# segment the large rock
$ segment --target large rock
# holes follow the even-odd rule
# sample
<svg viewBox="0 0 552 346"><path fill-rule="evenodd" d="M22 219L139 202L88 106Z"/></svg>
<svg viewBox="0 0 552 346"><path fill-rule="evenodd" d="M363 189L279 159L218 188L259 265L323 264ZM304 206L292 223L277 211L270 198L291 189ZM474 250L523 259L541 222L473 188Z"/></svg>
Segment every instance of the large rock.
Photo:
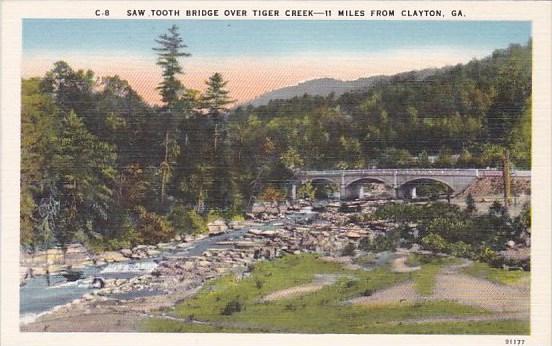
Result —
<svg viewBox="0 0 552 346"><path fill-rule="evenodd" d="M133 252L132 251L131 249L121 249L120 252L123 256L127 257L131 257Z"/></svg>
<svg viewBox="0 0 552 346"><path fill-rule="evenodd" d="M219 219L209 223L207 225L209 232L210 235L214 235L221 234L227 231L228 227L224 221Z"/></svg>
<svg viewBox="0 0 552 346"><path fill-rule="evenodd" d="M128 259L127 258L117 251L109 251L102 253L100 256L104 261L109 262L118 262L125 261Z"/></svg>

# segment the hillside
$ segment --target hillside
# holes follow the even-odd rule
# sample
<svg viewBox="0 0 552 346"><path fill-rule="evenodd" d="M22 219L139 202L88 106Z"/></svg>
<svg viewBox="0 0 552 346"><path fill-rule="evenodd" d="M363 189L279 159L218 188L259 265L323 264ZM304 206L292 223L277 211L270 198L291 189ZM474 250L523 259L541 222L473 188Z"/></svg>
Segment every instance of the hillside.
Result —
<svg viewBox="0 0 552 346"><path fill-rule="evenodd" d="M530 168L531 124L531 42L526 45L515 44L505 49L496 50L489 57L439 69L407 72L391 76L364 80L369 87L355 88L338 95L327 96L304 93L307 87L324 83L312 81L302 87L286 88L288 97L293 89L301 94L291 98L272 100L265 105L256 107L249 106L236 109L230 117L232 123L244 133L251 131L252 136L240 145L259 150L246 150L251 163L268 156L286 167L304 167L316 169L332 169L339 168L435 166L446 167L457 165L464 167L500 167L504 148L510 148L512 160L517 167ZM438 155L437 162L431 164L427 158L432 155Z"/></svg>
<svg viewBox="0 0 552 346"><path fill-rule="evenodd" d="M248 103L253 106L260 106L265 105L274 100L285 100L305 95L320 96L326 97L332 94L337 97L349 92L365 91L371 88L388 82L392 79L403 78L407 77L411 79L422 80L435 73L438 69L426 69L418 71L412 71L391 76L386 76L382 75L360 78L355 80L347 81L338 80L333 78L323 78L315 79L299 83L299 84L278 89L263 94Z"/></svg>

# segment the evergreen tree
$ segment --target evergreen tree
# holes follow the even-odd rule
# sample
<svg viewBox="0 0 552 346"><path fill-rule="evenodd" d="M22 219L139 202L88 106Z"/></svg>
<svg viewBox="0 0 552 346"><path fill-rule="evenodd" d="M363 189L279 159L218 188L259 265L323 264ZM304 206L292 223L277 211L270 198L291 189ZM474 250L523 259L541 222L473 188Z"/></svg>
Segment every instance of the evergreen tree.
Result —
<svg viewBox="0 0 552 346"><path fill-rule="evenodd" d="M229 96L229 91L225 88L228 82L224 80L220 73L215 73L206 82L207 88L202 98L202 108L206 111L209 136L213 141L203 143L209 150L203 151L209 154L202 158L208 163L209 169L208 177L212 182L210 190L207 192L210 206L217 208L225 208L232 204L233 197L238 193L233 175L232 168L230 164L231 155L230 146L228 143L226 115L229 109L227 106L234 102ZM237 201L242 198L237 196Z"/></svg>
<svg viewBox="0 0 552 346"><path fill-rule="evenodd" d="M56 218L55 231L54 235L58 243L64 246L72 241L76 232L81 231L91 235L104 232L110 217L110 208L112 201L112 190L115 173L114 164L117 156L112 146L99 140L87 130L82 120L73 111L65 116L61 123L62 129L55 147L56 152L53 158L52 168L56 178L56 186L55 193L52 197L60 203L60 211Z"/></svg>
<svg viewBox="0 0 552 346"><path fill-rule="evenodd" d="M175 107L183 94L185 89L181 81L177 79L177 75L184 74L178 58L191 56L181 50L188 47L183 42L183 40L178 31L178 27L175 25L168 29L168 33L160 35L155 41L160 46L152 49L158 52L158 56L157 65L161 66L163 79L157 88L160 92L164 105L163 109L165 112L163 121L165 126L164 131L165 134L163 143L164 151L163 158L159 170L161 178L161 193L160 197L161 207L163 207L165 202L166 188L172 173L171 165L175 160L179 153L179 148L175 138L170 134L177 126L174 112L176 111Z"/></svg>

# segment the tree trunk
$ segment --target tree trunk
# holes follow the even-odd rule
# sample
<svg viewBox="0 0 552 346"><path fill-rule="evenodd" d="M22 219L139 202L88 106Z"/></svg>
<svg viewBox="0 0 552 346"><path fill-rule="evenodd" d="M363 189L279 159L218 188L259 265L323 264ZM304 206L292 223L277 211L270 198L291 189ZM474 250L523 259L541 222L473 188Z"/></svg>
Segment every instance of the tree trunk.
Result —
<svg viewBox="0 0 552 346"><path fill-rule="evenodd" d="M508 208L511 204L511 176L510 167L509 150L505 149L504 153L503 162L503 173L504 195L504 206Z"/></svg>
<svg viewBox="0 0 552 346"><path fill-rule="evenodd" d="M167 174L168 174L167 169L163 169L161 173L161 196L160 201L161 199L161 205L164 205L165 197L165 189ZM168 128L165 133L165 151L164 162L167 166L168 164L168 136L169 138L168 130L169 132Z"/></svg>

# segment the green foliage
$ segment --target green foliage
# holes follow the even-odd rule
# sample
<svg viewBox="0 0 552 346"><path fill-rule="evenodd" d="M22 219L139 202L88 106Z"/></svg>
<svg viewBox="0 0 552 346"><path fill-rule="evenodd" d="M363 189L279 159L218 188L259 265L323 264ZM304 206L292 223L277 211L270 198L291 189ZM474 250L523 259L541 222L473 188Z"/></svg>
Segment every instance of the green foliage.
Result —
<svg viewBox="0 0 552 346"><path fill-rule="evenodd" d="M459 242L452 243L448 245L448 247L447 252L451 254L453 256L463 258L473 258L474 256L473 247L466 243L462 241L457 241Z"/></svg>
<svg viewBox="0 0 552 346"><path fill-rule="evenodd" d="M172 226L177 234L197 234L204 233L208 231L207 225L207 221L198 213L194 210L185 209L182 205L175 207L169 216L169 220Z"/></svg>
<svg viewBox="0 0 552 346"><path fill-rule="evenodd" d="M157 63L161 69L162 80L158 87L163 103L160 107L147 104L129 84L116 75L97 78L93 71L75 70L60 60L41 78L26 79L22 81L21 148L21 244L31 248L71 242L75 237L112 248L144 241L152 242L170 237L173 228L184 233L205 231L205 220L199 215L214 209L227 216L240 215L267 186L290 179L294 169L321 169L381 167L430 167L430 156L439 154L436 166L466 165L472 167L499 166L503 150L509 147L515 167L529 168L531 141L531 46L514 45L487 58L435 71L428 76L413 72L386 78L372 88L335 97L306 96L270 102L267 106L230 108L231 100L227 82L219 72L210 76L205 93L183 87L179 77L184 72L178 60L189 55L177 28L173 26L156 40ZM506 240L517 240L530 226L529 211L512 220L502 209L480 216L444 205L433 204L429 206L392 205L377 210L376 216L402 223L415 222L422 236L434 232L453 245L462 240L477 252L485 245L498 252ZM311 199L330 195L334 188L307 183L298 190L298 196ZM396 246L396 242L381 238L374 248L387 249ZM461 154L457 162L452 159L454 154ZM463 245L454 250L464 252Z"/></svg>
<svg viewBox="0 0 552 346"><path fill-rule="evenodd" d="M416 188L416 192L417 196L422 197L426 197L433 201L435 201L442 197L443 195L450 194L450 188L443 183L435 182L426 182L419 184Z"/></svg>
<svg viewBox="0 0 552 346"><path fill-rule="evenodd" d="M184 73L177 58L190 56L189 53L182 52L182 48L187 48L182 39L178 31L178 27L174 25L168 29L168 33L160 35L158 39L154 40L160 45L152 50L159 52L158 57L157 65L161 66L163 79L158 88L160 91L162 97L162 101L171 109L177 101L179 96L179 92L185 88L177 77L177 75Z"/></svg>
<svg viewBox="0 0 552 346"><path fill-rule="evenodd" d="M498 320L496 321L470 321L462 322L458 321L452 322L407 323L391 324L374 323L369 325L357 326L351 325L347 323L341 323L330 330L320 327L317 329L311 327L312 333L323 333L335 330L335 333L374 334L434 334L483 335L530 335L530 325L529 321L516 320ZM153 332L192 333L254 333L281 332L282 328L275 331L268 328L256 328L253 326L249 327L235 328L213 324L208 324L186 323L164 319L151 319L145 321L142 327L144 331ZM445 302L440 305L436 304L428 304L424 306L424 310L432 309L436 311L441 308L444 308ZM286 329L287 332L295 331L305 333L297 326L294 328ZM411 307L410 310L417 310ZM402 308L406 310L409 308Z"/></svg>
<svg viewBox="0 0 552 346"><path fill-rule="evenodd" d="M237 300L231 300L226 304L224 308L221 312L221 315L225 315L228 316L238 312L242 311L242 304Z"/></svg>
<svg viewBox="0 0 552 346"><path fill-rule="evenodd" d="M50 195L60 203L59 213L56 217L56 223L54 235L57 242L63 246L71 242L75 233L80 230L86 232L100 232L108 219L108 215L112 200L112 190L115 174L114 162L116 158L113 146L101 141L87 130L82 120L73 112L69 112L61 122L61 130L55 143L55 150L52 160L52 175L56 182L55 187L50 190ZM77 157L79 164L74 164Z"/></svg>
<svg viewBox="0 0 552 346"><path fill-rule="evenodd" d="M501 284L506 285L515 285L524 280L529 280L530 276L530 272L524 271L510 271L502 269L494 268L485 263L478 262L474 262L471 266L464 268L464 272L467 274Z"/></svg>
<svg viewBox="0 0 552 346"><path fill-rule="evenodd" d="M446 251L448 245L446 241L440 235L432 233L428 234L428 235L421 239L421 244L423 248L434 252L439 253L445 252L445 249Z"/></svg>
<svg viewBox="0 0 552 346"><path fill-rule="evenodd" d="M297 151L293 148L289 148L287 151L282 154L280 158L282 162L285 167L292 170L297 168L301 168L304 164L304 162Z"/></svg>
<svg viewBox="0 0 552 346"><path fill-rule="evenodd" d="M366 237L361 239L359 243L359 250L378 252L389 251L394 251L397 247L399 242L400 236L399 232L395 230L387 232L386 234L380 234L376 235L373 239Z"/></svg>
<svg viewBox="0 0 552 346"><path fill-rule="evenodd" d="M155 244L168 241L174 237L175 233L169 222L163 217L155 213L146 211L143 207L137 207L136 209L138 218L136 228L137 231L140 236L141 243L148 244Z"/></svg>
<svg viewBox="0 0 552 346"><path fill-rule="evenodd" d="M207 88L202 98L203 107L207 110L207 113L211 116L217 117L228 111L228 105L234 102L236 102L228 97L229 91L225 89L229 81L225 81L220 73L214 73L207 82L206 80Z"/></svg>
<svg viewBox="0 0 552 346"><path fill-rule="evenodd" d="M391 220L399 223L398 229L407 241L416 241L404 236L405 232L409 232L410 225L414 224L421 237L421 245L428 250L452 254L456 256L478 259L498 266L502 265L503 259L495 253L503 250L507 241L512 240L519 242L524 241L521 235L529 233L530 221L530 209L528 205L524 207L523 211L518 217L512 218L508 215L507 210L500 203L496 202L490 208L487 214L480 215L463 210L456 206L443 203L430 203L422 205L391 203L379 207L374 213L373 218ZM493 251L486 255L485 251Z"/></svg>
<svg viewBox="0 0 552 346"><path fill-rule="evenodd" d="M303 198L311 200L315 199L316 190L311 181L308 181L303 184L302 184L298 190L297 194L299 198Z"/></svg>
<svg viewBox="0 0 552 346"><path fill-rule="evenodd" d="M365 296L408 279L409 274L391 272L388 268L377 268L371 271L355 270L347 270L335 263L321 261L310 255L284 257L280 260L258 263L247 279L236 280L234 276L227 276L209 283L195 296L177 305L174 311L178 317L199 320L211 327L199 331L214 331L213 326L238 326L244 331L303 333L376 333L382 330L391 331L403 328L392 322L423 318L485 315L488 311L450 302L427 302L411 305L398 304L370 307L359 306L343 303L352 298ZM323 273L339 274L343 276L336 283L306 295L290 297L274 301L263 301L262 297L280 290L311 282L314 275ZM195 326L183 323L176 325L171 321L157 321L149 323L150 330L167 331L183 331L194 330ZM417 325L407 330L424 330L434 328L430 325ZM230 315L220 314L228 308ZM447 261L440 261L435 265L444 265ZM259 289L256 283L260 281L264 282Z"/></svg>

